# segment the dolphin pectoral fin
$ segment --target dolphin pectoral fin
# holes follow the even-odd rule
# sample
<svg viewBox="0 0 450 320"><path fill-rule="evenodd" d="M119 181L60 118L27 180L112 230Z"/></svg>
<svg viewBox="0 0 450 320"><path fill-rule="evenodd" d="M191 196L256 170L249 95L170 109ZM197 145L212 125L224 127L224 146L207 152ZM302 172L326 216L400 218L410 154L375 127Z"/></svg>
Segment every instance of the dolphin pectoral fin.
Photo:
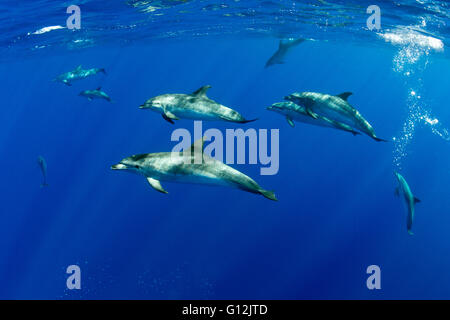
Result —
<svg viewBox="0 0 450 320"><path fill-rule="evenodd" d="M162 114L162 117L167 121L172 124L174 124L174 121L168 117L167 116L166 114Z"/></svg>
<svg viewBox="0 0 450 320"><path fill-rule="evenodd" d="M350 92L346 92L342 93L338 95L335 96L339 97L344 100L347 101L348 97L352 95L354 93Z"/></svg>
<svg viewBox="0 0 450 320"><path fill-rule="evenodd" d="M395 190L395 192L394 192L397 197L400 196L400 191L398 186Z"/></svg>
<svg viewBox="0 0 450 320"><path fill-rule="evenodd" d="M164 112L167 118L168 117L170 119L175 120L179 120L179 118L169 111L166 111Z"/></svg>
<svg viewBox="0 0 450 320"><path fill-rule="evenodd" d="M160 181L149 177L147 177L147 180L151 187L152 187L159 192L167 194L168 192L165 190L164 189L161 184Z"/></svg>
<svg viewBox="0 0 450 320"><path fill-rule="evenodd" d="M87 99L90 101L94 100L90 97Z"/></svg>
<svg viewBox="0 0 450 320"><path fill-rule="evenodd" d="M414 203L420 203L421 201L421 200L415 197L414 198Z"/></svg>
<svg viewBox="0 0 450 320"><path fill-rule="evenodd" d="M291 127L294 127L295 125L292 119L293 118L291 118L288 116L286 116L286 119L288 123Z"/></svg>
<svg viewBox="0 0 450 320"><path fill-rule="evenodd" d="M274 201L278 201L278 200L275 195L273 191L262 190L258 191L266 198Z"/></svg>
<svg viewBox="0 0 450 320"><path fill-rule="evenodd" d="M305 110L307 114L308 115L314 119L318 119L318 115L308 108L305 108Z"/></svg>

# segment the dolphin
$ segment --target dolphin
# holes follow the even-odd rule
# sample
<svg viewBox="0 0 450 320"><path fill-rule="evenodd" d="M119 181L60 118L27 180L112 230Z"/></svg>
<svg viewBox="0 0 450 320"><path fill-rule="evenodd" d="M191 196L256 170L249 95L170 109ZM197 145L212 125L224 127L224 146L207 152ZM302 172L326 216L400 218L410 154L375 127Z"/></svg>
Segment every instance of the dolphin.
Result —
<svg viewBox="0 0 450 320"><path fill-rule="evenodd" d="M403 195L403 197L407 206L407 231L409 235L413 235L412 231L411 231L415 213L415 204L421 202L419 199L414 196L408 184L403 176L395 171L395 175L398 181L399 185L396 189L396 195L398 196Z"/></svg>
<svg viewBox="0 0 450 320"><path fill-rule="evenodd" d="M104 68L100 68L82 69L81 65L80 64L77 68L72 71L70 71L58 76L54 81L62 82L63 83L71 87L72 83L70 82L74 81L87 78L88 77L96 74L101 72L102 73L106 74L106 72Z"/></svg>
<svg viewBox="0 0 450 320"><path fill-rule="evenodd" d="M43 182L41 185L41 187L45 187L48 186L47 179L47 164L45 160L42 156L39 156L37 161L43 175Z"/></svg>
<svg viewBox="0 0 450 320"><path fill-rule="evenodd" d="M273 65L278 64L285 64L284 59L287 54L292 48L305 41L305 39L301 38L297 39L280 40L278 49L271 57L267 62L265 66L265 68L267 68Z"/></svg>
<svg viewBox="0 0 450 320"><path fill-rule="evenodd" d="M271 106L267 107L267 111L268 110L276 112L285 116L288 123L291 127L295 127L294 121L325 127L329 127L349 132L355 135L361 134L359 132L354 130L353 128L346 124L333 120L327 118L322 116L318 116L317 119L312 118L306 111L304 107L289 101L285 102L281 102L275 103Z"/></svg>
<svg viewBox="0 0 450 320"><path fill-rule="evenodd" d="M141 104L140 109L148 109L161 114L165 120L173 124L174 120L178 120L182 118L186 119L203 120L217 120L241 123L247 123L257 120L246 120L241 114L234 110L224 106L208 98L206 94L207 90L212 87L208 85L202 87L190 94L166 94L154 97L148 100L142 105Z"/></svg>
<svg viewBox="0 0 450 320"><path fill-rule="evenodd" d="M156 190L162 193L169 193L161 186L161 181L213 185L225 186L235 188L252 193L262 195L271 200L278 201L274 192L262 189L254 180L237 170L221 162L203 154L203 139L200 144L197 140L190 149L180 152L170 152L154 153L133 155L124 159L115 165L111 166L111 170L122 170L144 176L152 187Z"/></svg>
<svg viewBox="0 0 450 320"><path fill-rule="evenodd" d="M294 93L285 97L285 99L304 107L307 114L316 119L320 116L346 124L366 134L377 141L382 141L386 142L386 140L378 138L375 133L373 128L370 124L360 113L360 112L350 105L347 100L352 93L350 92L345 92L335 96L327 94L312 92L304 92L300 93Z"/></svg>
<svg viewBox="0 0 450 320"><path fill-rule="evenodd" d="M98 89L92 90L87 90L80 92L79 96L87 97L89 101L92 101L94 99L104 99L110 102L112 101L110 97L103 91L101 87L96 88Z"/></svg>

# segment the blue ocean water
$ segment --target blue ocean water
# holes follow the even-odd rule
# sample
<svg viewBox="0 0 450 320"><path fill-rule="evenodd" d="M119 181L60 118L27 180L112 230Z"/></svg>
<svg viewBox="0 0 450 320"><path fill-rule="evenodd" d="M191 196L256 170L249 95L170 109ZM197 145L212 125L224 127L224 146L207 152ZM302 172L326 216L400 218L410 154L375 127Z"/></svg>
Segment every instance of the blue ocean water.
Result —
<svg viewBox="0 0 450 320"><path fill-rule="evenodd" d="M369 31L366 25L368 1L81 1L77 3L45 0L19 3L3 0L0 4L0 75L2 99L0 135L1 168L0 237L0 298L7 299L409 299L450 298L450 215L450 148L450 93L449 27L450 9L446 1L376 1L381 10L381 30ZM169 139L176 128L194 129L192 120L179 120L172 126L157 114L137 108L150 97L165 93L190 93L204 85L212 85L207 96L258 121L242 125L223 122L203 122L203 128L280 129L279 174L260 176L261 165L232 165L278 195L279 202L229 188L163 183L169 194L158 193L140 176L112 171L109 167L131 154L170 151L175 143ZM303 91L330 93L353 92L349 100L374 127L379 136L391 142L376 142L364 135L354 137L349 133L297 123L294 129L281 116L264 109L291 93ZM401 172L418 198L412 237L406 232L406 213L401 200L393 194L397 185L393 171ZM290 52L284 64L264 68L265 63L278 47L279 39L307 38ZM105 68L107 72L66 85L51 80L79 66ZM67 7L73 3L81 7L81 30L66 29ZM77 264L81 270L81 290L68 290L66 267ZM381 270L381 290L368 290L366 268L377 264ZM79 91L100 87L111 96L113 103L79 97ZM42 155L48 164L48 187L41 188L42 175L36 160Z"/></svg>

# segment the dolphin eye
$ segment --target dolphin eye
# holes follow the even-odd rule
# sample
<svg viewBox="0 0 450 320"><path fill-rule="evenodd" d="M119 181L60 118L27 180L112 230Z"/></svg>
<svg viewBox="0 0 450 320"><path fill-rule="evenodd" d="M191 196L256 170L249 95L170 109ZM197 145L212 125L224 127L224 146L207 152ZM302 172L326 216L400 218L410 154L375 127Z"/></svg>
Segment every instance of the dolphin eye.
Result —
<svg viewBox="0 0 450 320"><path fill-rule="evenodd" d="M141 167L138 165L133 166L137 169L139 169Z"/></svg>

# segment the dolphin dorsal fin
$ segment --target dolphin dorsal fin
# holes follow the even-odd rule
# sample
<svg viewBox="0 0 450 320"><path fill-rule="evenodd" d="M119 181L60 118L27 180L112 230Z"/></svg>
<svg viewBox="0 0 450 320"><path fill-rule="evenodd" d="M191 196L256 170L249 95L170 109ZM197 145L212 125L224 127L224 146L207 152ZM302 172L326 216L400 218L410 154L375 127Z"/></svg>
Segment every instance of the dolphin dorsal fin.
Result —
<svg viewBox="0 0 450 320"><path fill-rule="evenodd" d="M421 201L421 200L415 197L414 198L414 203L420 203Z"/></svg>
<svg viewBox="0 0 450 320"><path fill-rule="evenodd" d="M192 153L197 152L201 152L199 153L203 154L204 144L204 142L205 138L203 137L197 140L192 144L190 148L191 152Z"/></svg>
<svg viewBox="0 0 450 320"><path fill-rule="evenodd" d="M205 85L207 86L204 86L198 89L192 93L194 95L200 97L206 97L206 92L212 87L209 85Z"/></svg>
<svg viewBox="0 0 450 320"><path fill-rule="evenodd" d="M202 138L195 141L190 147L185 149L179 154L186 157L188 157L190 163L200 164L203 163L204 155L203 157L204 142L205 138L203 136Z"/></svg>
<svg viewBox="0 0 450 320"><path fill-rule="evenodd" d="M78 71L82 69L82 65L80 65L74 70Z"/></svg>
<svg viewBox="0 0 450 320"><path fill-rule="evenodd" d="M339 97L344 100L347 101L348 97L352 95L352 92L343 92L345 93L338 94L337 97Z"/></svg>

